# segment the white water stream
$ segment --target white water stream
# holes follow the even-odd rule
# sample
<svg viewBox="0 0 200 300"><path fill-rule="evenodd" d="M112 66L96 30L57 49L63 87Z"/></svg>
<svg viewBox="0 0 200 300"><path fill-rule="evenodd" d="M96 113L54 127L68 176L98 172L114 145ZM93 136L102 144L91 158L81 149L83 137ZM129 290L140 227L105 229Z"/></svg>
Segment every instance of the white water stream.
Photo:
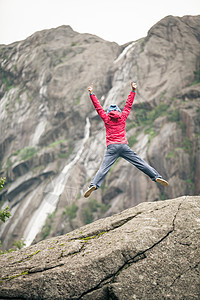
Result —
<svg viewBox="0 0 200 300"><path fill-rule="evenodd" d="M123 53L120 53L120 54L114 62L114 64L121 60L121 58L125 56L125 54L126 56L128 52L132 47L133 45L134 47L135 42L134 42L130 44L121 52Z"/></svg>
<svg viewBox="0 0 200 300"><path fill-rule="evenodd" d="M85 133L79 150L74 159L70 163L65 166L61 172L47 187L45 192L46 194L43 199L39 207L35 212L30 220L29 224L28 224L23 236L25 240L26 246L30 246L37 234L42 228L45 223L47 216L55 211L60 196L64 190L68 177L69 179L70 172L74 165L77 163L81 156L84 149L85 144L89 138L90 130L90 123L89 118L86 118Z"/></svg>

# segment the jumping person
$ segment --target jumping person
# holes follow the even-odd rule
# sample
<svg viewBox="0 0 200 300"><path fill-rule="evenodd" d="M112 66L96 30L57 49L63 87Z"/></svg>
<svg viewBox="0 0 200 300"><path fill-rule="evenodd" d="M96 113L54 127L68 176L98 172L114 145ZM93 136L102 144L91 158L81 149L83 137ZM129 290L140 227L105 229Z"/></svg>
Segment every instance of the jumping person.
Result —
<svg viewBox="0 0 200 300"><path fill-rule="evenodd" d="M105 154L104 158L100 167L96 174L92 180L90 185L87 191L85 192L84 197L89 197L92 192L100 187L108 172L112 165L113 165L119 156L125 159L136 167L150 177L152 181L158 182L164 186L168 186L168 182L162 178L162 176L153 168L149 165L134 152L128 145L125 128L126 124L126 120L131 110L135 95L135 93L137 86L135 82L131 82L131 86L132 90L128 97L123 111L115 104L110 105L106 113L100 104L99 101L93 92L93 84L87 88L90 94L90 97L97 112L104 122L106 130L106 140L107 150Z"/></svg>

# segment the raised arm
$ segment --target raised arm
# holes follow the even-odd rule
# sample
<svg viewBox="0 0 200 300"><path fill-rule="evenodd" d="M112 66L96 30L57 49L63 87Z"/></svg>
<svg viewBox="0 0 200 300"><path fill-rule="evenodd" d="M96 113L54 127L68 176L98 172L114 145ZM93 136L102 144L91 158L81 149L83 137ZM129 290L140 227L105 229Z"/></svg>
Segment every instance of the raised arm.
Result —
<svg viewBox="0 0 200 300"><path fill-rule="evenodd" d="M100 104L99 101L93 92L93 84L92 82L91 86L88 87L88 92L89 90L90 97L97 112L101 118L105 121L107 119L107 115L106 113Z"/></svg>
<svg viewBox="0 0 200 300"><path fill-rule="evenodd" d="M131 110L132 106L135 96L135 92L137 87L136 83L132 82L131 83L132 91L130 93L128 97L124 108L122 112L122 116L123 115L125 119L127 118Z"/></svg>

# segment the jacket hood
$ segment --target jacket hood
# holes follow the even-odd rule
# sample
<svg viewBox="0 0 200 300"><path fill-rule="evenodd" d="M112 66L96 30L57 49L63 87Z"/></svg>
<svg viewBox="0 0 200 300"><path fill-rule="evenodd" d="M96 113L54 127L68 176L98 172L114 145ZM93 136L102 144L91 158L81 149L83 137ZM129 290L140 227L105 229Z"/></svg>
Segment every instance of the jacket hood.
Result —
<svg viewBox="0 0 200 300"><path fill-rule="evenodd" d="M115 104L111 104L108 109L107 112L108 115L111 111L117 111L121 112L120 108Z"/></svg>
<svg viewBox="0 0 200 300"><path fill-rule="evenodd" d="M122 113L121 112L121 111L114 110L110 112L109 112L108 116L113 119L117 119L116 120L120 118L121 118Z"/></svg>

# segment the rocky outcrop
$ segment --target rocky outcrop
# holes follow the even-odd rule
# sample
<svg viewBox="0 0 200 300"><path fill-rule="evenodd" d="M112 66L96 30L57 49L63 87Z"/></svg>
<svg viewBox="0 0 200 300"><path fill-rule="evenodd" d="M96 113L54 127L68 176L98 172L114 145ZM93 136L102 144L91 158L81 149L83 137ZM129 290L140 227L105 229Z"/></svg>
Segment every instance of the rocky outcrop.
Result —
<svg viewBox="0 0 200 300"><path fill-rule="evenodd" d="M123 46L108 42L89 34L78 34L69 25L35 33L26 40L8 45L0 45L0 139L1 175L7 177L7 185L1 194L1 207L10 206L12 217L0 227L0 237L4 249L11 247L14 240L24 237L27 245L45 238L63 234L99 218L112 215L142 202L173 198L184 195L198 195L200 191L200 150L199 127L200 95L199 60L200 16L186 16L181 18L168 16L153 26L146 37ZM120 158L112 168L100 190L94 192L91 199L83 199L83 193L100 164L105 150L105 131L103 123L95 112L87 93L87 86L93 81L95 92L105 109L112 103L116 103L122 108L129 93L131 80L137 81L138 86L137 93L133 108L127 122L127 134L130 146L143 158L159 171L171 183L166 189L154 183L146 176Z"/></svg>
<svg viewBox="0 0 200 300"><path fill-rule="evenodd" d="M199 282L200 263L199 256L200 238L199 234L200 224L200 197L185 196L171 200L143 203L120 213L85 226L65 235L49 239L27 248L0 256L0 298L7 299L81 299L85 300L130 299L199 299L200 295Z"/></svg>

